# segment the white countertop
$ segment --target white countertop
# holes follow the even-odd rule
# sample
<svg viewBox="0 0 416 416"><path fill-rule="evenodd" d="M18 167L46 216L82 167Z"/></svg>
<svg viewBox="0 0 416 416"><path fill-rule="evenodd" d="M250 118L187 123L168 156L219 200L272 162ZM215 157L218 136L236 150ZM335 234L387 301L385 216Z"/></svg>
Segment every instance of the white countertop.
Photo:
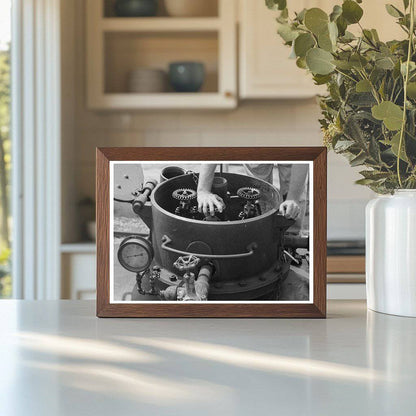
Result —
<svg viewBox="0 0 416 416"><path fill-rule="evenodd" d="M367 312L364 301L330 301L328 320L202 319L95 319L95 303L87 301L30 302L26 301L0 301L0 416L28 415L35 416L98 415L102 416L155 415L220 415L320 415L351 416L416 415L416 320Z"/></svg>

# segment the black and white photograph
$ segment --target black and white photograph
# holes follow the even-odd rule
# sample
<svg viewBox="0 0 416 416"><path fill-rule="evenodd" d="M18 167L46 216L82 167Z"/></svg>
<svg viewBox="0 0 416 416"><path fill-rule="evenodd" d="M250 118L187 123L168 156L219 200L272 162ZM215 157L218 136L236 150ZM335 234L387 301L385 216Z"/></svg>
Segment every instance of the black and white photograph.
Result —
<svg viewBox="0 0 416 416"><path fill-rule="evenodd" d="M206 302L313 303L313 260L312 245L313 234L312 161L286 161L197 162L175 161L110 161L110 303L171 302Z"/></svg>

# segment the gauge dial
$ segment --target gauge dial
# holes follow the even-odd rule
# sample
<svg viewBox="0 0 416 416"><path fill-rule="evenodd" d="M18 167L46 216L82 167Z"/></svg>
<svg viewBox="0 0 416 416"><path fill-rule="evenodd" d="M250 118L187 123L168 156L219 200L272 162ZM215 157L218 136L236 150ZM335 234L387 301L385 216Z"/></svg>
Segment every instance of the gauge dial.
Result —
<svg viewBox="0 0 416 416"><path fill-rule="evenodd" d="M150 243L147 239L140 237L133 236L135 237L129 237L122 241L119 248L118 253L118 259L121 265L126 269L132 272L137 273L141 272L147 269L150 265L153 259L154 254L153 249Z"/></svg>

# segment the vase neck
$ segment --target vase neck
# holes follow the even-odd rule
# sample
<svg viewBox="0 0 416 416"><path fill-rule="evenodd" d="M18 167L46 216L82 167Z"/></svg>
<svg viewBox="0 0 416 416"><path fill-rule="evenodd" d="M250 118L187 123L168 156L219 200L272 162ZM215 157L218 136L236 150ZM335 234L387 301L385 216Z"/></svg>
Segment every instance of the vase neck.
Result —
<svg viewBox="0 0 416 416"><path fill-rule="evenodd" d="M416 197L416 189L396 189L394 195L400 196L403 196Z"/></svg>

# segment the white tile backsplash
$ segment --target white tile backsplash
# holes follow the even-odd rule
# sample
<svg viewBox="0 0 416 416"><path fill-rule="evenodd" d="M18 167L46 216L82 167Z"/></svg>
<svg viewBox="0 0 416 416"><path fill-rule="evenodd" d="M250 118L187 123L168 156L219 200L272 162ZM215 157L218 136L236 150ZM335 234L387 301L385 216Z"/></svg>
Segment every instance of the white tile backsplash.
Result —
<svg viewBox="0 0 416 416"><path fill-rule="evenodd" d="M76 119L75 134L77 147L75 167L77 199L87 196L95 197L95 146L285 146L312 146L321 145L322 139L318 121L319 109L314 100L289 100L287 101L246 102L234 111L153 111L108 113L87 111L84 107L76 109L79 115ZM358 239L364 237L364 206L373 195L368 189L354 184L360 169L351 169L343 157L330 153L328 159L328 239Z"/></svg>

